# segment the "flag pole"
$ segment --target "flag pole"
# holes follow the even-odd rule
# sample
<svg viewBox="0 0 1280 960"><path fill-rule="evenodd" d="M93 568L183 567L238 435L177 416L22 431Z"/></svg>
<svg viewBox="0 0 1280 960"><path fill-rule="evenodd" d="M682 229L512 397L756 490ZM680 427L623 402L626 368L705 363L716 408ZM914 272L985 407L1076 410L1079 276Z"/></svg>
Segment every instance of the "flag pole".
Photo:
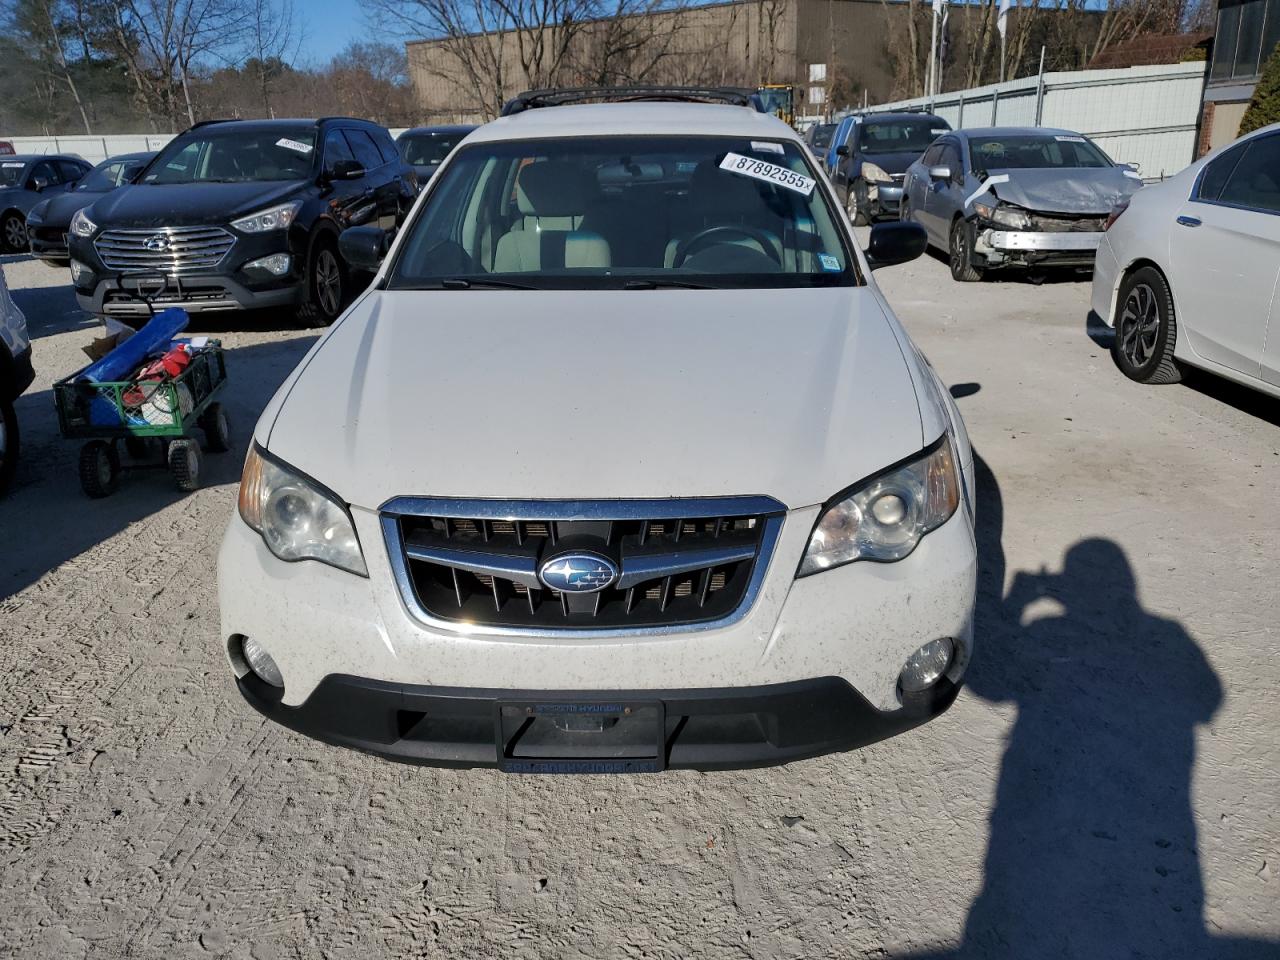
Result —
<svg viewBox="0 0 1280 960"><path fill-rule="evenodd" d="M935 1L931 8L931 40L925 92L927 96L932 97L934 85L938 19L938 7L937 0Z"/></svg>

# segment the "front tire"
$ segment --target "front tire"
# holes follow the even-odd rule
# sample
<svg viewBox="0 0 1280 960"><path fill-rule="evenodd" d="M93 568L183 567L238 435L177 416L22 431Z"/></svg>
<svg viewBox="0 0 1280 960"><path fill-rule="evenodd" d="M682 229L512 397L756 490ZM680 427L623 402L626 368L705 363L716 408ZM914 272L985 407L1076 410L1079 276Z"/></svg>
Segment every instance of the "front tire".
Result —
<svg viewBox="0 0 1280 960"><path fill-rule="evenodd" d="M346 291L346 273L338 255L336 245L327 238L316 240L309 260L306 283L306 298L298 310L300 320L315 326L329 326L340 315Z"/></svg>
<svg viewBox="0 0 1280 960"><path fill-rule="evenodd" d="M866 211L867 207L866 187L864 181L858 180L849 185L846 191L846 213L853 226L867 226L870 222L870 217Z"/></svg>
<svg viewBox="0 0 1280 960"><path fill-rule="evenodd" d="M11 483L16 471L20 448L20 440L18 424L12 403L0 400L0 496L4 495Z"/></svg>
<svg viewBox="0 0 1280 960"><path fill-rule="evenodd" d="M226 452L231 449L231 435L229 421L222 404L215 402L208 407L205 413L200 419L199 424L205 436L205 446L208 451L216 453Z"/></svg>
<svg viewBox="0 0 1280 960"><path fill-rule="evenodd" d="M1176 331L1175 311L1171 293L1165 278L1158 269L1147 266L1133 272L1122 283L1115 316L1115 337L1111 350L1114 361L1125 377L1144 384L1169 384L1181 381L1181 373L1174 358Z"/></svg>
<svg viewBox="0 0 1280 960"><path fill-rule="evenodd" d="M5 215L0 225L0 240L6 253L24 253L29 252L29 242L25 219L20 213L12 212Z"/></svg>
<svg viewBox="0 0 1280 960"><path fill-rule="evenodd" d="M86 442L81 449L79 460L79 476L82 488L86 495L93 499L101 499L112 495L119 486L120 462L118 452L114 443L99 439Z"/></svg>
<svg viewBox="0 0 1280 960"><path fill-rule="evenodd" d="M168 467L176 486L181 492L192 492L199 487L200 461L199 445L192 439L180 439L170 443L167 454Z"/></svg>
<svg viewBox="0 0 1280 960"><path fill-rule="evenodd" d="M973 242L971 225L963 219L956 219L952 225L949 240L949 262L953 279L960 282L975 282L983 279L983 271L972 263Z"/></svg>

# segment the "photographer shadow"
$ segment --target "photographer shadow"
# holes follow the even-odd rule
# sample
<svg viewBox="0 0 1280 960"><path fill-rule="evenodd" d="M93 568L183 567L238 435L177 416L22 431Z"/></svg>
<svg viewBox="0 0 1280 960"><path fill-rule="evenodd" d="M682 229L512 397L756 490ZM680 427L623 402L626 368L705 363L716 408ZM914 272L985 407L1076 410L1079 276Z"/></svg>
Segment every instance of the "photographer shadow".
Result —
<svg viewBox="0 0 1280 960"><path fill-rule="evenodd" d="M998 483L986 463L976 457L978 535L981 567L975 628L981 644L967 680L967 691L993 703L1014 704L1016 712L1001 762L980 894L970 906L961 947L937 955L962 958L1128 958L1140 956L1205 959L1277 956L1277 945L1211 936L1204 917L1204 893L1191 792L1198 726L1208 723L1222 702L1222 686L1195 640L1178 621L1156 615L1141 607L1133 568L1119 544L1104 538L1083 539L1068 548L1059 571L1015 572L1005 593L1006 571L1002 545L1003 505Z"/></svg>

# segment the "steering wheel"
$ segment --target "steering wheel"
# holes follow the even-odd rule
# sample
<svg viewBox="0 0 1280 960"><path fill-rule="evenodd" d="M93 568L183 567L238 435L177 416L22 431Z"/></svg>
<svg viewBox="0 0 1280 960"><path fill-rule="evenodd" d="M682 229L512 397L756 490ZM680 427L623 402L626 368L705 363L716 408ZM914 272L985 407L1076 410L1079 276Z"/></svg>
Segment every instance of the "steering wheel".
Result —
<svg viewBox="0 0 1280 960"><path fill-rule="evenodd" d="M701 230L679 243L673 255L672 267L676 268L682 265L693 253L696 249L716 243L727 243L724 237L752 239L759 244L763 252L781 266L781 258L775 248L772 240L763 230L743 225L731 226L712 226Z"/></svg>

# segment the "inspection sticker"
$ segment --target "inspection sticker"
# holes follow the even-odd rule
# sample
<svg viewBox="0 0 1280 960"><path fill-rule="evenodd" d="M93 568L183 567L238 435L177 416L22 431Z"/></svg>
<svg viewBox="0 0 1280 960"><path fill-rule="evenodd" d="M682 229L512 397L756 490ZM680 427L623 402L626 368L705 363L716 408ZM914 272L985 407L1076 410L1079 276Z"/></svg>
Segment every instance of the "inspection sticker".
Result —
<svg viewBox="0 0 1280 960"><path fill-rule="evenodd" d="M719 165L720 169L766 182L772 183L806 196L810 196L816 185L815 180L786 168L739 154L730 151Z"/></svg>
<svg viewBox="0 0 1280 960"><path fill-rule="evenodd" d="M281 147L303 154L308 154L313 151L313 146L287 138L282 138L277 140L275 145Z"/></svg>
<svg viewBox="0 0 1280 960"><path fill-rule="evenodd" d="M819 255L819 260L824 270L828 272L840 272L842 269L839 259L837 257L824 253Z"/></svg>
<svg viewBox="0 0 1280 960"><path fill-rule="evenodd" d="M749 142L753 150L781 154L785 153L783 146L779 143L767 141L754 141Z"/></svg>
<svg viewBox="0 0 1280 960"><path fill-rule="evenodd" d="M950 132L950 128L931 128L930 133L935 136L943 135Z"/></svg>
<svg viewBox="0 0 1280 960"><path fill-rule="evenodd" d="M1083 136L1067 135L1055 135L1055 140L1061 142L1083 143L1087 141Z"/></svg>

